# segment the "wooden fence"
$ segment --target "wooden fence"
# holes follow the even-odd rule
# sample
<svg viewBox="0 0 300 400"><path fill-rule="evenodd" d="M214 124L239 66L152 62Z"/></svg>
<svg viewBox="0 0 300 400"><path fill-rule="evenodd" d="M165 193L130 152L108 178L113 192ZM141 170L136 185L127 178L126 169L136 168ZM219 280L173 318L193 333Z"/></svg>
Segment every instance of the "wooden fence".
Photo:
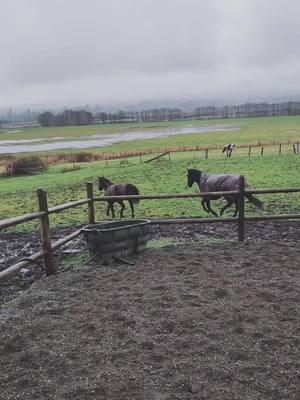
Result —
<svg viewBox="0 0 300 400"><path fill-rule="evenodd" d="M42 189L37 189L39 211L13 218L0 221L0 230L38 219L40 220L41 240L41 250L27 258L20 261L6 269L0 272L0 280L18 272L29 264L34 263L42 257L44 261L46 274L48 276L56 273L56 268L53 261L53 252L81 234L81 229L74 232L68 235L63 238L51 243L51 236L49 218L51 214L61 212L65 210L87 204L88 208L88 224L95 224L95 219L94 204L98 201L135 199L144 200L155 200L191 198L199 197L214 196L237 195L239 204L237 217L225 218L183 218L151 219L150 224L187 224L210 223L236 223L238 227L238 237L240 242L244 242L245 232L245 222L250 221L278 220L285 219L300 219L300 214L292 214L270 215L245 217L245 210L244 205L245 193L258 194L295 193L300 192L300 188L292 188L254 189L245 191L244 177L240 175L239 190L222 192L196 193L184 193L151 195L107 196L95 197L93 194L93 184L90 182L86 182L86 191L87 195L86 199L79 200L48 208L47 193Z"/></svg>

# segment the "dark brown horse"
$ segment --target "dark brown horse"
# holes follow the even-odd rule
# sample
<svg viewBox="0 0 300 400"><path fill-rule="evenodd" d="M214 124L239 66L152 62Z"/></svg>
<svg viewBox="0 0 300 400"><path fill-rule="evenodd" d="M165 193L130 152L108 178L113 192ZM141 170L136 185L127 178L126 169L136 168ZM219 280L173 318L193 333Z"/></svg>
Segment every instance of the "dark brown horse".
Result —
<svg viewBox="0 0 300 400"><path fill-rule="evenodd" d="M115 184L108 179L104 177L98 177L99 181L99 189L100 191L104 190L106 196L110 196L133 195L139 195L139 191L135 185L128 183L117 183ZM123 200L108 200L108 206L106 214L108 217L110 209L112 213L112 218L115 218L114 208L113 203L116 202L120 204L121 208L120 217L123 218L123 212L125 208L125 204L124 204ZM132 200L128 200L131 210L132 218L134 218L134 208L133 204L139 202L138 198Z"/></svg>

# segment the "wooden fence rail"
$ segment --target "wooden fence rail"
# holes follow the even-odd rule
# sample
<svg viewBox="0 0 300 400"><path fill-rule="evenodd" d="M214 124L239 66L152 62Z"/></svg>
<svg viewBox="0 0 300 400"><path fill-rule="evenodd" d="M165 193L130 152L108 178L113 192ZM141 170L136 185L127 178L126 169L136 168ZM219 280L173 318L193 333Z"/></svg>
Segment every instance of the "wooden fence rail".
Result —
<svg viewBox="0 0 300 400"><path fill-rule="evenodd" d="M69 209L87 204L88 208L88 224L95 224L95 218L94 205L95 201L122 200L137 199L144 200L148 200L193 198L211 196L237 195L239 204L238 217L224 218L182 218L154 219L150 220L150 224L188 224L211 223L238 223L238 231L239 241L244 241L245 233L245 222L250 221L278 220L289 219L300 219L300 214L292 214L270 215L245 217L244 200L247 193L252 194L299 193L300 188L278 188L245 190L244 177L240 176L239 190L232 191L201 193L181 193L150 195L112 196L93 197L93 184L90 182L86 182L86 186L87 198L48 208L47 199L47 193L41 189L37 189L38 197L39 211L29 214L0 221L0 231L7 228L20 224L38 219L40 220L42 250L24 259L20 260L15 264L8 268L0 272L0 280L8 277L16 273L29 264L36 263L39 259L43 258L45 267L46 275L50 275L56 273L52 255L55 250L69 242L81 234L81 230L78 230L60 239L51 244L51 236L49 219L49 215Z"/></svg>

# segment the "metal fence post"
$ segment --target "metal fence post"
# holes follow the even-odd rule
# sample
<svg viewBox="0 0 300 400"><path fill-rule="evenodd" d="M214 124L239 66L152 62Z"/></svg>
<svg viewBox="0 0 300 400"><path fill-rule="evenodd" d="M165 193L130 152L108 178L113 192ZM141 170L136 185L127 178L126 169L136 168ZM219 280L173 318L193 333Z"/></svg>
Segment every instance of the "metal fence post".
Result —
<svg viewBox="0 0 300 400"><path fill-rule="evenodd" d="M91 224L95 224L95 216L94 207L93 188L93 183L89 181L87 181L86 184L87 198L90 200L88 204L88 223Z"/></svg>
<svg viewBox="0 0 300 400"><path fill-rule="evenodd" d="M238 217L238 224L239 238L239 242L243 242L244 241L245 233L245 226L244 228L245 222L245 210L244 205L245 185L245 181L244 176L240 176L239 179L239 187L238 204L238 208L239 212Z"/></svg>
<svg viewBox="0 0 300 400"><path fill-rule="evenodd" d="M43 189L39 188L37 191L38 196L39 210L46 213L40 217L41 228L41 235L42 249L46 252L44 256L44 260L46 273L47 276L54 274L56 270L53 260L52 250L51 243L51 239L50 228L48 211L47 194Z"/></svg>

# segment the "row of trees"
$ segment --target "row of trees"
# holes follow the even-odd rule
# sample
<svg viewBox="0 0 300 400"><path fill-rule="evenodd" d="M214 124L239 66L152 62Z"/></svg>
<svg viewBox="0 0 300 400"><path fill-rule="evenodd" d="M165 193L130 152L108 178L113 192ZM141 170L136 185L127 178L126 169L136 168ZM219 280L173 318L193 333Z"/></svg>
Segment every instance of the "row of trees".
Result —
<svg viewBox="0 0 300 400"><path fill-rule="evenodd" d="M218 107L212 106L199 107L191 112L185 112L178 108L158 108L142 111L120 111L113 113L100 112L93 115L91 112L84 110L75 111L70 109L57 114L50 112L46 112L39 114L38 119L39 123L43 126L58 126L81 125L86 125L100 123L129 122L135 122L166 121L190 119L227 118L259 117L268 116L291 115L300 115L300 102L287 102L283 103L248 103L239 105Z"/></svg>
<svg viewBox="0 0 300 400"><path fill-rule="evenodd" d="M57 126L85 125L93 124L93 116L91 112L83 110L66 110L60 113L56 114L49 112L45 112L38 115L38 121L41 125L46 127Z"/></svg>

